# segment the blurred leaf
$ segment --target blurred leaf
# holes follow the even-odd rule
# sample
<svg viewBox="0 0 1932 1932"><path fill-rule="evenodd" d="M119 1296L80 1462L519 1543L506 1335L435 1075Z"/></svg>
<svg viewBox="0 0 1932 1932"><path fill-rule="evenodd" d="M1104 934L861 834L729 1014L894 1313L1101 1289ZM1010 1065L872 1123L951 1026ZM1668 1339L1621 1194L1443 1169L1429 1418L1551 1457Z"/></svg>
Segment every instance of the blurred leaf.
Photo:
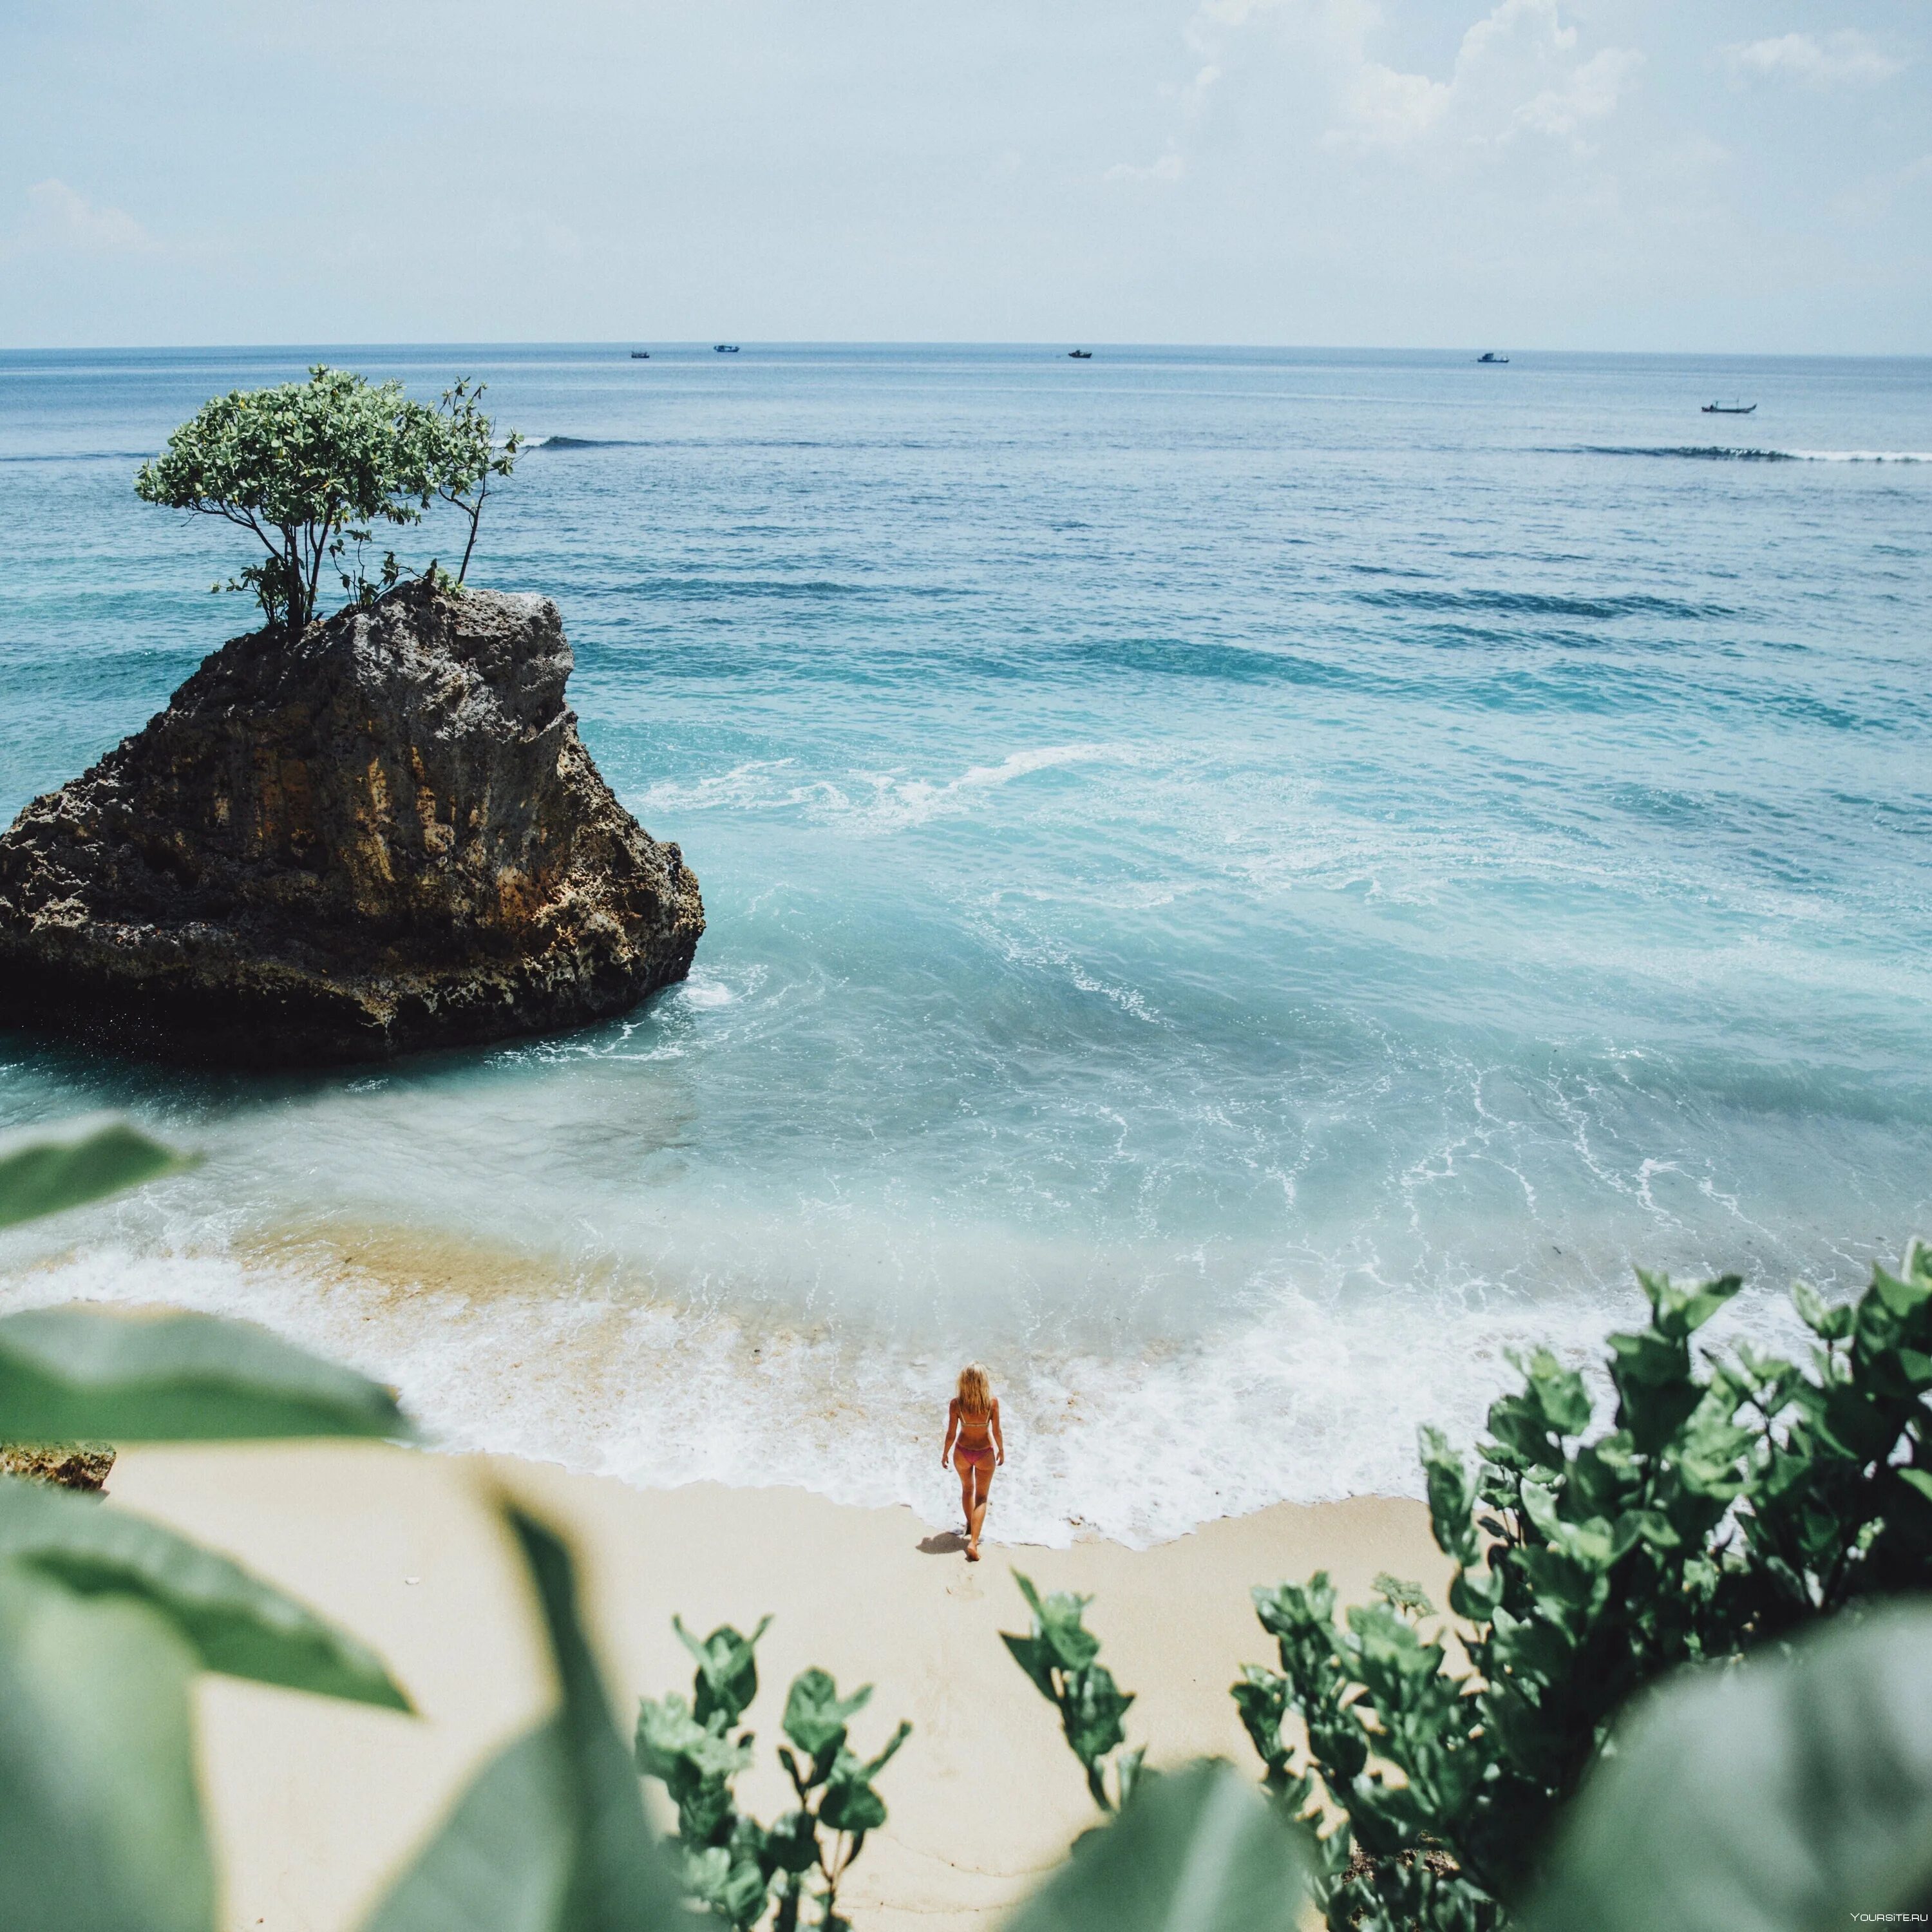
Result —
<svg viewBox="0 0 1932 1932"><path fill-rule="evenodd" d="M730 1625L720 1626L700 1642L686 1630L680 1617L673 1616L674 1630L698 1663L694 1716L700 1725L710 1724L715 1713L722 1712L724 1725L733 1724L756 1697L758 1685L755 1646L773 1619L767 1614L748 1639Z"/></svg>
<svg viewBox="0 0 1932 1932"><path fill-rule="evenodd" d="M614 1726L599 1673L578 1617L572 1562L563 1544L548 1530L511 1505L505 1511L538 1591L560 1686L560 1708L500 1754L472 1782L444 1824L366 1922L364 1932L656 1932L690 1926L675 1880L646 1820L638 1776Z"/></svg>
<svg viewBox="0 0 1932 1932"><path fill-rule="evenodd" d="M829 1760L845 1742L847 1720L868 1702L873 1687L863 1685L848 1699L839 1700L833 1678L815 1666L800 1673L790 1684L782 1725L785 1735L818 1763Z"/></svg>
<svg viewBox="0 0 1932 1932"><path fill-rule="evenodd" d="M199 1814L190 1692L196 1660L167 1620L128 1597L80 1598L15 1563L0 1563L0 1875L7 1927L23 1932L212 1932L216 1888Z"/></svg>
<svg viewBox="0 0 1932 1932"><path fill-rule="evenodd" d="M0 1227L8 1226L88 1203L193 1165L190 1160L142 1135L124 1121L94 1120L72 1124L64 1130L7 1136L0 1144Z"/></svg>
<svg viewBox="0 0 1932 1932"><path fill-rule="evenodd" d="M1008 1924L1008 1932L1295 1932L1304 1898L1297 1844L1292 1829L1244 1779L1223 1762L1204 1762L1179 1772L1142 1778L1132 1800L1112 1824L1088 1834L1076 1857L1023 1905Z"/></svg>
<svg viewBox="0 0 1932 1932"><path fill-rule="evenodd" d="M355 1638L335 1628L298 1602L230 1561L152 1522L104 1506L97 1499L28 1479L0 1476L0 1560L26 1563L80 1597L141 1600L166 1617L194 1650L201 1669L408 1712L412 1707L377 1657Z"/></svg>
<svg viewBox="0 0 1932 1932"><path fill-rule="evenodd" d="M194 1313L146 1318L84 1306L34 1310L0 1318L0 1438L26 1443L76 1441L218 1440L309 1436L406 1437L413 1432L388 1390L358 1374L305 1353L252 1325Z"/></svg>
<svg viewBox="0 0 1932 1932"><path fill-rule="evenodd" d="M1932 1907L1932 1610L1894 1609L1827 1628L1783 1658L1766 1656L1679 1676L1646 1700L1616 1729L1612 1750L1586 1784L1557 1842L1553 1876L1526 1922L1528 1932L1648 1932L1678 1924L1705 1932L1816 1932L1852 1922L1857 1915Z"/></svg>

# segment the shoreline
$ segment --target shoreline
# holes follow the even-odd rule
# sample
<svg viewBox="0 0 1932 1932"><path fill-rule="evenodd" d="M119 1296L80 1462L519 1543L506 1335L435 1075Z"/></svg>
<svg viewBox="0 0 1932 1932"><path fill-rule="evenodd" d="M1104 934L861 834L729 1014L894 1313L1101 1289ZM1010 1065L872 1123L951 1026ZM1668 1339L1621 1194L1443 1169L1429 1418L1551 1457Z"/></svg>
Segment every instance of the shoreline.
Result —
<svg viewBox="0 0 1932 1932"><path fill-rule="evenodd" d="M1334 1298L1292 1291L1186 1334L1090 1346L1082 1338L920 1330L916 1311L895 1328L857 1311L734 1303L636 1268L380 1222L292 1216L204 1241L166 1193L118 1226L106 1218L76 1241L16 1244L0 1276L0 1308L81 1300L119 1306L166 1304L248 1320L398 1388L433 1440L449 1452L515 1455L654 1490L711 1480L736 1488L795 1486L859 1508L905 1504L936 1527L951 1521L958 1489L937 1461L956 1363L976 1354L992 1366L1013 1453L994 1509L1016 1536L1058 1548L1096 1534L1143 1549L1274 1503L1423 1493L1414 1430L1428 1422L1464 1445L1479 1438L1490 1401L1516 1382L1508 1352L1546 1345L1602 1395L1603 1336L1641 1316L1634 1288L1595 1300L1574 1290L1444 1305L1424 1292ZM1802 1346L1782 1295L1744 1296L1720 1322L1763 1348Z"/></svg>
<svg viewBox="0 0 1932 1932"><path fill-rule="evenodd" d="M223 1678L203 1678L199 1694L206 1786L228 1880L224 1924L266 1932L350 1932L397 1862L431 1826L483 1756L541 1712L549 1693L524 1590L487 1501L504 1491L566 1532L578 1553L584 1609L626 1736L640 1695L688 1694L691 1661L670 1627L675 1611L697 1632L777 1616L760 1650L761 1694L749 1714L760 1760L739 1786L750 1808L767 1818L785 1807L772 1748L789 1678L810 1664L878 1691L854 1726L854 1748L876 1749L902 1716L914 1733L880 1781L891 1818L870 1840L842 1900L860 1928L991 1926L1093 1820L1092 1806L1052 1712L1007 1657L998 1633L1026 1628L1026 1610L1007 1571L1017 1565L1042 1588L1092 1592L1088 1620L1123 1688L1138 1693L1127 1729L1157 1764L1208 1752L1254 1762L1227 1689L1242 1663L1272 1659L1247 1589L1329 1569L1344 1601L1364 1600L1381 1570L1417 1580L1439 1600L1450 1567L1432 1544L1426 1508L1406 1498L1271 1505L1142 1550L1096 1538L1064 1549L1000 1543L989 1516L986 1562L969 1567L950 1532L935 1533L908 1507L856 1508L794 1488L738 1489L708 1482L652 1490L541 1462L356 1444L133 1448L124 1453L108 1484L111 1502L164 1520L239 1558L375 1646L418 1705L418 1720Z"/></svg>

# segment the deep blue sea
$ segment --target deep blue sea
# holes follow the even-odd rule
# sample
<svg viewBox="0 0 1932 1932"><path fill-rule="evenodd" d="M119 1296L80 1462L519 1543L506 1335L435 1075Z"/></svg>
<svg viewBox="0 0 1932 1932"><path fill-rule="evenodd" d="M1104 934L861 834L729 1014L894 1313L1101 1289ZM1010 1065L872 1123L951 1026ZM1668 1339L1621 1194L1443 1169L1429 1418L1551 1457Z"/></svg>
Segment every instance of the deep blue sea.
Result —
<svg viewBox="0 0 1932 1932"><path fill-rule="evenodd" d="M211 393L285 379L324 358L430 395L466 373L535 444L485 520L476 578L559 602L584 739L626 805L693 864L710 921L691 980L621 1022L566 1037L314 1077L195 1076L131 1066L0 1033L0 1125L114 1106L207 1156L192 1174L0 1243L0 1302L100 1294L239 1310L382 1372L448 1442L548 1456L641 1481L791 1482L948 1518L937 1429L958 1361L982 1357L1004 1396L1012 1460L993 1492L993 1534L1150 1540L1280 1498L1414 1490L1414 1429L1433 1418L1468 1441L1519 1346L1544 1339L1580 1362L1637 1311L1632 1263L1750 1279L1728 1330L1787 1342L1791 1278L1848 1293L1932 1214L1932 362L1430 354L1040 348L764 347L702 346L185 352L0 354L0 818L67 779L142 722L248 611L207 586L244 559L230 531L141 505L131 472ZM454 552L433 524L411 554Z"/></svg>

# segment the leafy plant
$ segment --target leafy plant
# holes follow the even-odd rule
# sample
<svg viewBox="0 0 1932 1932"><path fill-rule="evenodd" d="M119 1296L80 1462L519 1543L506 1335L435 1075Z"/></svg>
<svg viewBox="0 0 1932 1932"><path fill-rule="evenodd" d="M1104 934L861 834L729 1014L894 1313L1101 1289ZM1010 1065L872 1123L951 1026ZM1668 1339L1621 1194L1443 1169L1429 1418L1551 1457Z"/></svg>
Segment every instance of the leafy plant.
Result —
<svg viewBox="0 0 1932 1932"><path fill-rule="evenodd" d="M191 1694L194 1677L206 1670L406 1712L409 1700L370 1652L282 1592L164 1527L31 1480L0 1478L0 1889L8 1922L58 1932L211 1932L216 1890L195 1778ZM191 1316L148 1322L78 1308L19 1313L0 1321L0 1439L29 1442L72 1438L182 1440L214 1436L397 1435L406 1430L387 1390L242 1327ZM0 1226L81 1203L180 1164L164 1149L124 1128L106 1128L14 1149L0 1161Z"/></svg>
<svg viewBox="0 0 1932 1932"><path fill-rule="evenodd" d="M1109 1669L1099 1662L1100 1640L1084 1628L1082 1617L1092 1598L1059 1592L1042 1598L1028 1578L1015 1570L1015 1579L1033 1614L1028 1636L1000 1633L1007 1649L1040 1692L1058 1709L1067 1743L1083 1767L1090 1792L1104 1813L1124 1810L1142 1778L1144 1747L1126 1750L1122 1720L1136 1694L1120 1692ZM1111 1760L1114 1788L1108 1792L1106 1774Z"/></svg>
<svg viewBox="0 0 1932 1932"><path fill-rule="evenodd" d="M1761 1655L1734 1666L1690 1670L1639 1701L1616 1724L1613 1748L1593 1771L1556 1838L1550 1876L1527 1913L1528 1932L1642 1932L1677 1924L1708 1932L1780 1932L1897 1920L1922 1922L1932 1911L1932 1611L1916 1605L1843 1618L1796 1643L1786 1656Z"/></svg>
<svg viewBox="0 0 1932 1932"><path fill-rule="evenodd" d="M1275 1790L1312 1822L1321 1792L1347 1820L1321 1846L1317 1883L1333 1928L1421 1927L1485 1932L1539 1880L1555 1819L1600 1750L1612 1714L1634 1693L1682 1662L1733 1656L1863 1598L1932 1584L1932 1256L1916 1244L1899 1276L1880 1268L1857 1304L1830 1309L1802 1287L1796 1303L1819 1342L1808 1370L1742 1351L1698 1372L1690 1338L1741 1286L1733 1276L1687 1289L1640 1271L1651 1318L1642 1330L1611 1337L1613 1426L1591 1438L1592 1406L1581 1378L1540 1350L1520 1361L1525 1387L1495 1403L1474 1475L1432 1429L1421 1443L1436 1540L1458 1565L1449 1595L1465 1666L1420 1627L1430 1606L1407 1586L1336 1618L1328 1578L1254 1593L1262 1623L1277 1640L1279 1672L1250 1666L1233 1691ZM1306 1749L1298 1760L1281 1735L1289 1716L1303 1722Z"/></svg>
<svg viewBox="0 0 1932 1932"><path fill-rule="evenodd" d="M758 1695L755 1646L772 1620L766 1616L749 1636L723 1625L700 1641L675 1618L673 1628L697 1661L691 1704L675 1696L641 1702L635 1741L638 1768L662 1782L676 1808L685 1890L724 1923L747 1932L772 1908L773 1932L793 1932L808 1900L818 1908L813 1925L836 1932L850 1925L837 1910L838 1889L871 1832L886 1822L887 1810L873 1783L910 1732L903 1720L878 1755L862 1760L848 1746L848 1721L870 1701L869 1684L842 1700L832 1676L814 1666L791 1682L781 1726L789 1742L778 1754L793 1786L797 1805L767 1828L738 1808L731 1781L753 1762L754 1734L731 1732Z"/></svg>
<svg viewBox="0 0 1932 1932"><path fill-rule="evenodd" d="M118 1120L94 1118L69 1124L56 1130L9 1136L0 1146L0 1227L6 1227L86 1204L191 1165L188 1160Z"/></svg>
<svg viewBox="0 0 1932 1932"><path fill-rule="evenodd" d="M1007 1932L1294 1932L1304 1895L1295 1837L1230 1766L1212 1760L1142 1780L1114 1820L1078 1840L1072 1859L1020 1907Z"/></svg>
<svg viewBox="0 0 1932 1932"><path fill-rule="evenodd" d="M484 503L495 483L512 476L524 441L519 432L511 432L500 447L494 440L494 422L482 410L482 399L488 386L462 379L442 393L439 405L445 440L445 463L435 493L462 514L467 521L468 532L454 583L460 586L466 578Z"/></svg>
<svg viewBox="0 0 1932 1932"><path fill-rule="evenodd" d="M448 392L440 409L410 400L398 382L374 385L354 373L316 364L308 380L214 398L172 435L164 452L137 471L135 490L146 502L224 519L254 537L266 554L216 590L246 590L256 597L268 628L298 637L315 616L323 567L331 565L350 599L367 603L398 581L402 569L389 551L372 578L362 560L377 525L413 525L440 495L463 508L471 524L465 568L490 476L508 476L517 440L500 455L466 382Z"/></svg>
<svg viewBox="0 0 1932 1932"><path fill-rule="evenodd" d="M502 1512L536 1588L560 1694L557 1709L512 1742L472 1780L445 1821L366 1921L362 1932L670 1932L690 1922L674 1880L644 1814L638 1777L614 1723L609 1701L577 1613L574 1571L566 1546L544 1526L507 1502Z"/></svg>

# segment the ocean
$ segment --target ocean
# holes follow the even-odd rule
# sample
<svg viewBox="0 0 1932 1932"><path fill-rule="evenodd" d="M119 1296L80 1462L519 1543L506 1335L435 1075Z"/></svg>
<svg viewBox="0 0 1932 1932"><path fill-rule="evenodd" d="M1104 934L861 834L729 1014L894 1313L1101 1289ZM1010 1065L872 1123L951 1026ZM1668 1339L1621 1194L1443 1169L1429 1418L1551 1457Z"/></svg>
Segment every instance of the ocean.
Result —
<svg viewBox="0 0 1932 1932"><path fill-rule="evenodd" d="M700 878L710 925L687 983L589 1031L370 1068L271 1077L159 1070L0 1032L0 1126L111 1107L206 1157L194 1171L118 1202L0 1237L0 1306L92 1296L242 1313L394 1381L438 1441L550 1459L639 1483L788 1484L951 1521L958 1490L938 1463L946 1396L968 1356L992 1369L1010 1449L988 1520L995 1538L1158 1540L1278 1499L1418 1492L1417 1425L1472 1440L1517 1348L1545 1342L1580 1365L1641 1315L1633 1264L1749 1280L1716 1333L1793 1347L1790 1280L1849 1294L1932 1214L1932 362L1726 358L1158 349L710 346L632 346L0 353L0 815L76 773L146 719L248 610L207 587L244 559L227 530L138 502L132 470L209 394L338 362L429 396L466 373L532 444L484 522L476 580L554 596L573 644L582 735L620 797ZM454 555L453 533L432 523L410 554Z"/></svg>

